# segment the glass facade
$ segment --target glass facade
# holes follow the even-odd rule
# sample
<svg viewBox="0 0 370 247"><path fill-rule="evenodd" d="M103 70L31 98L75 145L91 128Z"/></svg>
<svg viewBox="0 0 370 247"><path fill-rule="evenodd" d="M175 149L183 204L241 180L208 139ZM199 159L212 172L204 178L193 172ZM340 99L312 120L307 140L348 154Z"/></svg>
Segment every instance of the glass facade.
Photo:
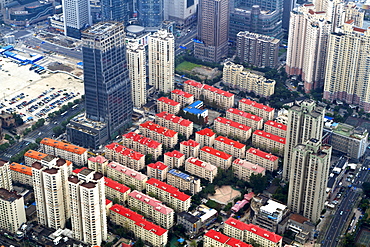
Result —
<svg viewBox="0 0 370 247"><path fill-rule="evenodd" d="M129 17L132 12L133 8L133 1L131 0L101 0L102 12L102 18L105 22L110 20L124 22L128 21Z"/></svg>
<svg viewBox="0 0 370 247"><path fill-rule="evenodd" d="M137 4L138 18L141 25L147 28L150 27L157 28L161 27L162 23L164 19L164 0L140 0L142 1L137 1Z"/></svg>

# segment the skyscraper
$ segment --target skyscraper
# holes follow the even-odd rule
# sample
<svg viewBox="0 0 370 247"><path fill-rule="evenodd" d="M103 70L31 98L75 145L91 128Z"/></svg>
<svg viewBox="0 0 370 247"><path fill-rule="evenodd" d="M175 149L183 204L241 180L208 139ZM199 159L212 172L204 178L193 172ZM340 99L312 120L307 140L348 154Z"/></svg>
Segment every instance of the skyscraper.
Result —
<svg viewBox="0 0 370 247"><path fill-rule="evenodd" d="M164 0L164 19L166 20L175 21L177 26L184 28L186 28L193 24L196 24L196 16L197 12L198 0Z"/></svg>
<svg viewBox="0 0 370 247"><path fill-rule="evenodd" d="M294 8L295 6L296 0L284 0L283 3L283 12L282 27L287 30L289 29L290 13Z"/></svg>
<svg viewBox="0 0 370 247"><path fill-rule="evenodd" d="M115 21L124 22L128 21L130 13L134 12L133 11L133 1L131 0L100 0L101 6L101 16L103 21Z"/></svg>
<svg viewBox="0 0 370 247"><path fill-rule="evenodd" d="M330 161L332 149L330 145L322 145L320 140L315 139L311 139L306 142L295 146L292 153L290 177L289 184L288 203L288 207L294 212L301 214L305 217L309 218L312 222L317 222L320 218L321 212L324 207L330 165Z"/></svg>
<svg viewBox="0 0 370 247"><path fill-rule="evenodd" d="M228 53L228 42L229 18L229 0L200 0L198 10L198 41L194 43L194 56L205 61L212 62L219 62L223 58L227 57Z"/></svg>
<svg viewBox="0 0 370 247"><path fill-rule="evenodd" d="M16 192L11 192L4 188L0 188L0 228L8 231L14 234L19 228L22 224L27 222L24 201L23 196L18 195Z"/></svg>
<svg viewBox="0 0 370 247"><path fill-rule="evenodd" d="M62 0L63 11L64 21L64 31L66 36L68 36L79 39L81 38L81 30L88 26L92 25L90 2L89 0Z"/></svg>
<svg viewBox="0 0 370 247"><path fill-rule="evenodd" d="M300 106L294 106L289 109L288 114L288 122L286 140L285 148L284 152L283 175L283 180L289 181L289 177L291 172L291 166L292 162L293 150L298 144L302 144L311 139L315 139L321 141L322 137L323 129L323 120L325 112L324 108L316 105L315 101L311 100L304 100Z"/></svg>
<svg viewBox="0 0 370 247"><path fill-rule="evenodd" d="M162 23L164 20L164 0L141 0L136 2L138 15L139 24L145 27L146 29L147 30L152 31L157 30L161 27Z"/></svg>
<svg viewBox="0 0 370 247"><path fill-rule="evenodd" d="M0 188L4 188L8 190L8 191L12 191L13 190L11 174L9 163L9 161L4 160L0 159Z"/></svg>
<svg viewBox="0 0 370 247"><path fill-rule="evenodd" d="M169 93L174 89L174 43L175 43L173 34L165 30L160 30L149 36L148 43L149 49L148 53L149 59L148 58L149 70L149 84L154 86L155 89L162 92Z"/></svg>

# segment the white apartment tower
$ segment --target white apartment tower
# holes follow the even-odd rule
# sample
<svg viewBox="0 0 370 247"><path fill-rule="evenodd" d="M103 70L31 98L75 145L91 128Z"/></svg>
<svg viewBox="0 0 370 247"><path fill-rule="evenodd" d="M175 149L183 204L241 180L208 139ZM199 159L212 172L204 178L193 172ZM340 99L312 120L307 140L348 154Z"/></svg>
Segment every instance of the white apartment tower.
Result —
<svg viewBox="0 0 370 247"><path fill-rule="evenodd" d="M0 159L0 188L3 188L9 190L7 191L11 191L13 190L12 183L11 173L10 169L10 165L8 161Z"/></svg>
<svg viewBox="0 0 370 247"><path fill-rule="evenodd" d="M107 221L106 216L105 193L105 188L104 177L102 173L94 171L90 169L83 169L76 175L71 175L68 179L68 187L69 187L71 203L69 208L72 213L71 217L73 236L77 239L90 245L99 245L107 239Z"/></svg>
<svg viewBox="0 0 370 247"><path fill-rule="evenodd" d="M174 51L175 53L174 44L174 38L173 34L165 30L160 30L155 33L149 36L148 42L149 50L149 84L154 86L155 89L162 92L169 93L174 90Z"/></svg>
<svg viewBox="0 0 370 247"><path fill-rule="evenodd" d="M64 19L64 29L65 35L75 38L81 38L81 34L80 31L84 28L88 26L92 25L90 2L89 0L62 0L63 11Z"/></svg>
<svg viewBox="0 0 370 247"><path fill-rule="evenodd" d="M131 82L132 90L132 99L134 107L141 108L147 102L146 93L146 55L145 46L141 45L136 42L128 42L127 47L127 62L129 69L129 74Z"/></svg>
<svg viewBox="0 0 370 247"><path fill-rule="evenodd" d="M0 187L0 228L5 229L10 232L14 234L19 228L23 223L27 222L25 210L23 197L19 195L15 192L11 192L8 190Z"/></svg>

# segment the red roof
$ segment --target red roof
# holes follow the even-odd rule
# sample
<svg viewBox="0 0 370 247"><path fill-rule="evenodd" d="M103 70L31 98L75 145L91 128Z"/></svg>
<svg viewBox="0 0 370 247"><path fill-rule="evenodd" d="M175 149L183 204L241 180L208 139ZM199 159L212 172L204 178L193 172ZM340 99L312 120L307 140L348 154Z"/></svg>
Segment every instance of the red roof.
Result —
<svg viewBox="0 0 370 247"><path fill-rule="evenodd" d="M88 158L89 161L102 164L103 163L109 160L106 159L106 158L100 155L99 155L95 157L92 157Z"/></svg>
<svg viewBox="0 0 370 247"><path fill-rule="evenodd" d="M28 166L19 164L14 162L10 164L10 170L11 170L22 173L23 174L25 174L29 176L32 176L32 168Z"/></svg>
<svg viewBox="0 0 370 247"><path fill-rule="evenodd" d="M230 125L232 127L242 130L247 131L251 129L252 128L246 125L242 124L241 124L232 120L226 118L220 117L219 117L214 120L223 124Z"/></svg>
<svg viewBox="0 0 370 247"><path fill-rule="evenodd" d="M165 97L162 97L157 100L158 101L163 102L169 105L174 106L179 105L180 103L173 100Z"/></svg>
<svg viewBox="0 0 370 247"><path fill-rule="evenodd" d="M87 149L77 146L60 141L48 138L44 138L40 143L46 145L59 149L70 152L78 154L83 154L88 151L87 150Z"/></svg>
<svg viewBox="0 0 370 247"><path fill-rule="evenodd" d="M122 184L107 177L104 177L105 184L106 186L111 188L122 193L124 193L131 189L130 188Z"/></svg>
<svg viewBox="0 0 370 247"><path fill-rule="evenodd" d="M214 136L215 134L211 129L207 128L204 129L197 132L195 133L203 136Z"/></svg>
<svg viewBox="0 0 370 247"><path fill-rule="evenodd" d="M136 190L133 190L128 196L140 201L150 206L155 210L163 214L167 215L173 213L173 209L166 206L160 201L145 194Z"/></svg>
<svg viewBox="0 0 370 247"><path fill-rule="evenodd" d="M183 83L196 87L201 88L203 87L203 84L192 80L188 80Z"/></svg>
<svg viewBox="0 0 370 247"><path fill-rule="evenodd" d="M204 235L215 240L218 242L225 244L228 246L237 247L253 247L253 246L243 242L240 240L233 238L227 236L219 232L212 229L211 229Z"/></svg>
<svg viewBox="0 0 370 247"><path fill-rule="evenodd" d="M176 150L171 151L173 152L168 152L164 154L164 155L175 158L180 158L184 156L185 155L180 152Z"/></svg>
<svg viewBox="0 0 370 247"><path fill-rule="evenodd" d="M256 121L261 121L263 118L252 114L250 113L245 112L235 108L230 108L226 111L243 117Z"/></svg>
<svg viewBox="0 0 370 247"><path fill-rule="evenodd" d="M199 143L191 139L189 139L189 140L181 142L180 144L187 146L195 147L200 145Z"/></svg>
<svg viewBox="0 0 370 247"><path fill-rule="evenodd" d="M113 169L119 172L124 173L124 174L133 178L140 181L143 181L147 179L147 176L139 172L129 168L116 162L111 162L106 166Z"/></svg>
<svg viewBox="0 0 370 247"><path fill-rule="evenodd" d="M355 23L354 22L354 20L350 19L352 20L349 20L344 23L349 24Z"/></svg>
<svg viewBox="0 0 370 247"><path fill-rule="evenodd" d="M89 169L87 167L83 167L81 168L77 168L73 170L73 173L79 174L82 170Z"/></svg>
<svg viewBox="0 0 370 247"><path fill-rule="evenodd" d="M243 144L233 140L226 137L220 136L218 136L215 140L215 141L219 141L226 144L234 147L240 149L244 148L246 145Z"/></svg>
<svg viewBox="0 0 370 247"><path fill-rule="evenodd" d="M247 153L250 153L258 156L262 158L266 159L270 161L275 161L279 158L278 157L271 154L272 153L267 153L258 149L252 147L247 150Z"/></svg>
<svg viewBox="0 0 370 247"><path fill-rule="evenodd" d="M193 96L193 94L188 93L178 89L176 89L172 91L172 93L182 96L186 98L189 98Z"/></svg>
<svg viewBox="0 0 370 247"><path fill-rule="evenodd" d="M287 125L282 124L271 120L269 120L265 122L265 126L266 125L272 126L285 131L287 130Z"/></svg>
<svg viewBox="0 0 370 247"><path fill-rule="evenodd" d="M105 199L105 205L107 205L111 203L112 201L108 199Z"/></svg>
<svg viewBox="0 0 370 247"><path fill-rule="evenodd" d="M359 32L363 33L366 32L366 29L359 28L357 27L353 27L353 31Z"/></svg>
<svg viewBox="0 0 370 247"><path fill-rule="evenodd" d="M147 165L149 167L154 169L163 170L167 168L169 166L167 166L161 162L159 161L155 163L151 163Z"/></svg>
<svg viewBox="0 0 370 247"><path fill-rule="evenodd" d="M203 87L204 89L215 93L226 97L232 97L235 95L227 91L222 90L206 84L204 84Z"/></svg>
<svg viewBox="0 0 370 247"><path fill-rule="evenodd" d="M140 124L140 126L147 129L158 133L168 137L174 137L177 133L176 131L169 129L166 128L156 124L150 121L147 121L147 122Z"/></svg>
<svg viewBox="0 0 370 247"><path fill-rule="evenodd" d="M187 127L191 126L192 122L189 120L185 119L181 117L179 117L173 114L168 113L164 111L165 112L163 112L156 114L157 117L162 118L166 120L170 121L176 124Z"/></svg>
<svg viewBox="0 0 370 247"><path fill-rule="evenodd" d="M275 109L268 106L258 103L249 99L246 99L244 98L239 101L241 103L243 103L251 106L265 111L270 112L274 110Z"/></svg>
<svg viewBox="0 0 370 247"><path fill-rule="evenodd" d="M238 220L234 219L235 218L230 217L225 223L240 230L247 231L251 232L257 235L275 243L278 243L282 238L281 236L276 234L272 232L270 232L262 228L252 224L247 224Z"/></svg>
<svg viewBox="0 0 370 247"><path fill-rule="evenodd" d="M228 240L226 244L229 246L234 247L253 247L252 245L245 243L238 239L232 238L230 238L229 242Z"/></svg>
<svg viewBox="0 0 370 247"><path fill-rule="evenodd" d="M209 171L212 171L217 170L217 167L207 162L205 162L197 158L193 157L190 157L185 161L190 163L196 165Z"/></svg>
<svg viewBox="0 0 370 247"><path fill-rule="evenodd" d="M254 164L248 161L244 160L237 158L239 159L234 160L233 163L234 164L241 166L256 173L264 173L266 169L256 164Z"/></svg>
<svg viewBox="0 0 370 247"><path fill-rule="evenodd" d="M106 145L106 148L115 151L115 152L127 157L134 160L139 160L143 157L146 156L142 154L126 147L117 143L113 142L113 143Z"/></svg>
<svg viewBox="0 0 370 247"><path fill-rule="evenodd" d="M208 146L204 146L200 151L203 151L210 154L221 158L227 160L231 158L233 156L231 155L226 153L213 148Z"/></svg>
<svg viewBox="0 0 370 247"><path fill-rule="evenodd" d="M275 141L276 142L278 142L284 144L286 143L286 139L282 137L275 135L272 134L261 130L257 130L255 131L254 131L253 135L263 136L262 137Z"/></svg>
<svg viewBox="0 0 370 247"><path fill-rule="evenodd" d="M123 135L123 138L131 139L132 140L146 146L150 148L156 149L157 148L162 144L156 141L139 134L138 134L134 132L130 132L128 133Z"/></svg>
<svg viewBox="0 0 370 247"><path fill-rule="evenodd" d="M184 193L179 191L179 189L168 184L159 180L154 178L150 178L146 183L154 186L160 189L169 193L170 193L171 196L178 199L182 201L190 200L191 197L188 195Z"/></svg>

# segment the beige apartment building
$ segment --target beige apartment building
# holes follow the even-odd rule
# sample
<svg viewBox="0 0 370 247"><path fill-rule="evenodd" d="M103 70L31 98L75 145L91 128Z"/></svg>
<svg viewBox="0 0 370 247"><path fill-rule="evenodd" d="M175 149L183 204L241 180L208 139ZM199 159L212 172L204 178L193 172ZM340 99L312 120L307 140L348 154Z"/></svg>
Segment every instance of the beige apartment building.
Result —
<svg viewBox="0 0 370 247"><path fill-rule="evenodd" d="M271 153L267 153L259 149L258 149L251 147L246 152L246 160L250 161L252 163L257 164L272 172L278 169L278 164L279 158Z"/></svg>
<svg viewBox="0 0 370 247"><path fill-rule="evenodd" d="M258 130L263 128L263 118L252 114L247 112L245 112L235 108L229 108L226 113L226 118L248 126L251 127L252 131Z"/></svg>
<svg viewBox="0 0 370 247"><path fill-rule="evenodd" d="M237 159L233 161L232 165L232 169L235 177L236 177L241 180L248 181L249 181L249 179L252 174L256 175L261 174L263 177L265 174L266 169L261 166L252 163L245 160L239 159Z"/></svg>
<svg viewBox="0 0 370 247"><path fill-rule="evenodd" d="M12 192L4 188L0 188L0 228L10 232L10 233L15 234L21 226L22 224L27 222L25 210L25 206L23 197L19 195L15 192Z"/></svg>
<svg viewBox="0 0 370 247"><path fill-rule="evenodd" d="M169 167L161 162L159 161L155 162L157 163L152 163L147 165L147 174L148 178L153 178L163 181L167 179L167 174L169 170Z"/></svg>
<svg viewBox="0 0 370 247"><path fill-rule="evenodd" d="M202 160L210 163L225 170L229 168L231 166L232 160L232 155L226 153L213 148L208 146L204 146L200 151L200 159Z"/></svg>
<svg viewBox="0 0 370 247"><path fill-rule="evenodd" d="M214 121L214 128L216 132L222 134L222 135L231 136L235 138L237 138L241 140L247 140L251 137L252 133L252 128L248 126L223 117L217 117Z"/></svg>
<svg viewBox="0 0 370 247"><path fill-rule="evenodd" d="M285 125L281 123L276 122L276 121L269 120L264 123L264 131L275 135L280 136L285 138L286 137L287 129L287 125Z"/></svg>
<svg viewBox="0 0 370 247"><path fill-rule="evenodd" d="M157 99L157 112L167 112L171 114L177 115L180 111L181 107L181 104L180 103L166 97L161 97Z"/></svg>
<svg viewBox="0 0 370 247"><path fill-rule="evenodd" d="M24 154L25 164L25 165L30 166L35 162L40 161L47 156L48 156L48 154L39 152L34 150L29 150Z"/></svg>
<svg viewBox="0 0 370 247"><path fill-rule="evenodd" d="M172 169L168 172L167 177L167 183L183 191L187 191L194 195L201 191L201 186L200 179L189 175L176 169Z"/></svg>
<svg viewBox="0 0 370 247"><path fill-rule="evenodd" d="M184 82L184 91L193 95L194 95L194 99L200 99L200 98L202 94L203 84L192 80L188 80Z"/></svg>
<svg viewBox="0 0 370 247"><path fill-rule="evenodd" d="M32 175L32 169L30 166L22 165L14 162L10 164L11 181L31 186L33 186ZM1 171L0 174L2 174L4 175ZM7 177L5 175L5 177L3 179Z"/></svg>
<svg viewBox="0 0 370 247"><path fill-rule="evenodd" d="M252 135L252 145L255 147L260 148L268 152L270 152L274 154L282 156L284 153L285 146L286 140L284 137L282 137L260 130L256 130Z"/></svg>
<svg viewBox="0 0 370 247"><path fill-rule="evenodd" d="M104 177L105 190L105 194L106 198L112 201L116 198L118 199L120 205L121 204L125 204L126 200L127 202L128 195L131 191L131 189L123 184L122 184L107 177Z"/></svg>
<svg viewBox="0 0 370 247"><path fill-rule="evenodd" d="M193 103L194 101L194 95L191 94L186 92L179 89L176 89L171 92L171 98L175 101L180 103L182 108Z"/></svg>
<svg viewBox="0 0 370 247"><path fill-rule="evenodd" d="M213 146L216 135L211 129L207 128L205 128L195 133L195 141L199 143L201 148L205 146Z"/></svg>
<svg viewBox="0 0 370 247"><path fill-rule="evenodd" d="M97 156L88 158L88 168L101 173L106 176L106 167L109 162L109 160L104 157L100 155Z"/></svg>
<svg viewBox="0 0 370 247"><path fill-rule="evenodd" d="M243 98L239 102L239 107L238 107L241 111L248 112L249 112L255 115L262 117L264 121L271 120L274 118L275 110L274 108L258 103L252 100Z"/></svg>
<svg viewBox="0 0 370 247"><path fill-rule="evenodd" d="M143 135L163 144L164 146L168 148L172 148L177 144L178 140L178 133L175 131L159 125L150 121L147 121L147 122L140 124L139 131L144 134Z"/></svg>
<svg viewBox="0 0 370 247"><path fill-rule="evenodd" d="M204 245L207 246L227 247L253 247L252 245L245 243L238 239L232 238L225 235L218 231L211 229L204 236Z"/></svg>
<svg viewBox="0 0 370 247"><path fill-rule="evenodd" d="M107 177L111 178L112 179L128 186L132 186L136 189L140 191L144 190L145 188L145 184L148 179L147 176L135 170L129 168L116 162L112 162L107 165Z"/></svg>
<svg viewBox="0 0 370 247"><path fill-rule="evenodd" d="M223 136L218 136L215 140L214 145L215 149L221 150L229 154L236 158L245 158L246 146L246 145Z"/></svg>
<svg viewBox="0 0 370 247"><path fill-rule="evenodd" d="M195 157L189 157L185 162L185 171L190 173L191 174L202 178L208 180L211 184L217 175L218 170L216 166L209 163L201 160Z"/></svg>
<svg viewBox="0 0 370 247"><path fill-rule="evenodd" d="M198 157L200 148L200 144L197 142L191 139L189 139L189 140L181 142L180 145L180 152L184 154L186 159L190 157Z"/></svg>
<svg viewBox="0 0 370 247"><path fill-rule="evenodd" d="M110 160L117 162L121 164L125 164L128 167L137 171L142 170L145 166L145 155L142 154L117 143L114 142L105 146L105 157Z"/></svg>
<svg viewBox="0 0 370 247"><path fill-rule="evenodd" d="M178 168L184 165L185 157L185 155L180 152L176 150L173 150L173 151L165 153L164 156L164 164L170 168L168 169Z"/></svg>
<svg viewBox="0 0 370 247"><path fill-rule="evenodd" d="M8 161L1 159L0 160L0 188L4 188L10 191L14 190L13 189L12 182L12 178L11 174L10 165Z"/></svg>
<svg viewBox="0 0 370 247"><path fill-rule="evenodd" d="M162 155L162 144L156 141L134 132L129 132L121 136L122 137L123 145L136 151L146 155L151 154L154 159L158 159L158 156Z"/></svg>
<svg viewBox="0 0 370 247"><path fill-rule="evenodd" d="M155 122L160 125L169 129L171 129L177 132L182 135L186 138L188 139L193 133L193 122L191 122L191 121L167 112L164 111L157 114L156 114L155 118Z"/></svg>

